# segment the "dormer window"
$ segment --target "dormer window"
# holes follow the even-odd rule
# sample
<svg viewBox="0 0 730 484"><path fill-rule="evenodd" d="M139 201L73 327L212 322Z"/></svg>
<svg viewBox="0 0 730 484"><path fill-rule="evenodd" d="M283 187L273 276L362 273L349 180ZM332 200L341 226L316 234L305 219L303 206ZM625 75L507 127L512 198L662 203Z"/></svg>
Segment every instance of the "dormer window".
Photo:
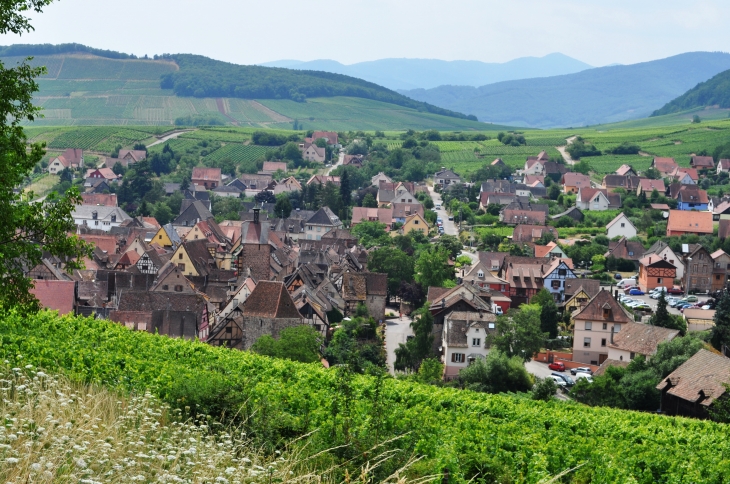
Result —
<svg viewBox="0 0 730 484"><path fill-rule="evenodd" d="M92 214L92 219L96 220L98 217L98 213L97 211L93 211Z"/></svg>
<svg viewBox="0 0 730 484"><path fill-rule="evenodd" d="M116 222L116 215L111 215L111 222Z"/></svg>
<svg viewBox="0 0 730 484"><path fill-rule="evenodd" d="M603 308L603 317L604 319L608 319L610 316L610 309Z"/></svg>

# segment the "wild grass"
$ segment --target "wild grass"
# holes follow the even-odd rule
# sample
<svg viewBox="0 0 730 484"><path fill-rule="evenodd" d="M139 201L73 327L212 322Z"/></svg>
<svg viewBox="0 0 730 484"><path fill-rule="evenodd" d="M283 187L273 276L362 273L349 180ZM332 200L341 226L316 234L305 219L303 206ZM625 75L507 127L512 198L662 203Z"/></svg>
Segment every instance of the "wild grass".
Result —
<svg viewBox="0 0 730 484"><path fill-rule="evenodd" d="M150 394L123 396L99 387L75 383L64 377L51 375L35 370L32 365L11 369L7 365L0 367L0 411L3 417L3 425L0 429L0 480L9 484L36 482L76 482L84 484L133 482L218 483L288 482L307 483L323 483L334 482L332 469L317 469L317 455L307 455L306 440L301 440L272 454L266 454L252 445L245 435L234 429L226 429L207 418L182 422L180 410L172 410ZM359 475L345 478L349 482L370 482L370 474L387 455L375 455L372 464L364 467ZM405 479L394 474L387 482L405 483Z"/></svg>

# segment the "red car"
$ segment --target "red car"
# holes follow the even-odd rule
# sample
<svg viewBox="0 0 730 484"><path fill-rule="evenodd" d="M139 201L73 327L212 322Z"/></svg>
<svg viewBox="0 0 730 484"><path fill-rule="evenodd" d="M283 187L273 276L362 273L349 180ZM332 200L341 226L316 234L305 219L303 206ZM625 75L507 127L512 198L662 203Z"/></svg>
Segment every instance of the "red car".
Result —
<svg viewBox="0 0 730 484"><path fill-rule="evenodd" d="M553 362L548 365L549 369L556 371L563 372L565 371L565 367L564 363L560 362Z"/></svg>
<svg viewBox="0 0 730 484"><path fill-rule="evenodd" d="M670 294L676 295L680 295L684 294L684 292L681 288L675 287L673 287L669 289L668 288L667 293Z"/></svg>

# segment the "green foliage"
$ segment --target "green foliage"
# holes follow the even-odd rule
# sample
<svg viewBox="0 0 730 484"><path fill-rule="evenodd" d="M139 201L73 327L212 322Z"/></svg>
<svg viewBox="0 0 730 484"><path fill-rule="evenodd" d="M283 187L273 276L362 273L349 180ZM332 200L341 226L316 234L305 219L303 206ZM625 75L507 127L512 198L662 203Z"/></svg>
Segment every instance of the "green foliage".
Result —
<svg viewBox="0 0 730 484"><path fill-rule="evenodd" d="M541 331L541 317L542 311L541 307L535 304L522 304L519 309L512 309L505 315L497 317L496 326L496 333L490 336L490 344L509 358L518 357L524 361L530 361L534 355L542 348L548 333Z"/></svg>
<svg viewBox="0 0 730 484"><path fill-rule="evenodd" d="M385 230L385 224L378 222L366 221L368 222L360 222L351 229L351 234L358 238L359 243L368 248L378 245L389 245L390 241L390 238Z"/></svg>
<svg viewBox="0 0 730 484"><path fill-rule="evenodd" d="M201 343L131 331L110 321L57 316L46 312L31 316L13 311L0 317L0 356L18 366L32 364L47 370L60 370L74 379L141 393L148 389L176 408L204 404L205 413L241 422L239 429L258 444L273 451L273 443L284 443L317 429L308 444L313 453L334 447L346 415L353 447L368 449L377 443L395 454L395 461L374 479L381 482L415 452L424 457L409 469L412 477L440 475L446 467L455 483L475 479L509 482L519 479L535 482L583 464L568 480L579 483L600 480L607 482L722 482L727 473L725 456L730 450L725 427L711 422L563 403L543 403L502 395L485 395L403 381L356 375L342 383L337 373L315 364L303 364L210 346ZM362 457L333 453L326 469L335 463L359 474ZM534 457L537 453L546 457L536 468ZM325 462L316 461L311 464L316 469ZM378 431L378 441L369 440ZM556 447L544 442L561 442Z"/></svg>
<svg viewBox="0 0 730 484"><path fill-rule="evenodd" d="M384 368L386 361L382 339L377 332L377 324L373 318L368 318L366 308L363 315L356 315L349 320L345 319L341 321L339 327L335 330L331 339L325 350L324 355L330 365L347 365L349 369L358 373L362 373L373 368Z"/></svg>
<svg viewBox="0 0 730 484"><path fill-rule="evenodd" d="M706 81L700 83L680 96L667 103L661 108L653 112L651 116L659 116L699 108L718 105L721 108L730 108L730 71L723 71ZM696 116L699 121L699 116L693 115L693 123Z"/></svg>
<svg viewBox="0 0 730 484"><path fill-rule="evenodd" d="M274 209L275 214L279 218L288 218L292 211L292 205L288 194L285 192L276 195L276 201Z"/></svg>
<svg viewBox="0 0 730 484"><path fill-rule="evenodd" d="M730 295L728 291L724 291L716 308L714 319L714 326L711 332L711 342L714 347L719 350L722 350L723 346L730 345Z"/></svg>
<svg viewBox="0 0 730 484"><path fill-rule="evenodd" d="M530 302L530 304L539 306L541 308L540 319L541 323L540 328L542 332L547 333L549 338L553 339L557 337L558 333L558 324L560 320L558 309L552 294L545 288L541 288L535 295Z"/></svg>
<svg viewBox="0 0 730 484"><path fill-rule="evenodd" d="M442 247L432 247L428 249L421 251L420 255L415 264L415 280L425 288L430 286L439 287L447 280L454 279L455 275L453 270L448 264L449 253Z"/></svg>
<svg viewBox="0 0 730 484"><path fill-rule="evenodd" d="M621 155L634 155L638 154L641 149L639 145L628 142L624 142L619 145L604 151L608 154Z"/></svg>
<svg viewBox="0 0 730 484"><path fill-rule="evenodd" d="M275 339L269 335L262 335L253 345L251 350L257 353L268 356L279 358L283 358L304 363L313 363L320 360L319 348L322 344L322 337L316 330L309 326L303 325L285 328L280 332L279 339Z"/></svg>
<svg viewBox="0 0 730 484"><path fill-rule="evenodd" d="M388 280L388 291L389 297L396 294L402 281L413 281L415 259L404 252L396 248L390 247L382 247L373 251L368 254L368 270L371 272L383 273L387 274Z"/></svg>
<svg viewBox="0 0 730 484"><path fill-rule="evenodd" d="M535 400L547 401L551 401L558 389L558 387L553 378L537 378L535 384L532 389L532 399Z"/></svg>
<svg viewBox="0 0 730 484"><path fill-rule="evenodd" d="M687 332L687 324L683 317L677 315L673 315L668 312L666 297L663 291L660 295L655 313L650 317L650 324L661 327L679 330L682 336Z"/></svg>
<svg viewBox="0 0 730 484"><path fill-rule="evenodd" d="M459 382L464 388L478 392L493 393L518 392L527 392L533 387L533 380L525 368L522 359L517 356L510 357L499 351L494 349L489 352L486 358L478 358L468 366L459 372Z"/></svg>
<svg viewBox="0 0 730 484"><path fill-rule="evenodd" d="M433 324L434 320L432 315L429 310L428 302L424 307L412 313L411 316L413 318L410 326L413 329L414 337L399 345L395 352L396 360L393 367L398 370L413 369L419 369L424 359L432 358L434 356L433 345Z"/></svg>

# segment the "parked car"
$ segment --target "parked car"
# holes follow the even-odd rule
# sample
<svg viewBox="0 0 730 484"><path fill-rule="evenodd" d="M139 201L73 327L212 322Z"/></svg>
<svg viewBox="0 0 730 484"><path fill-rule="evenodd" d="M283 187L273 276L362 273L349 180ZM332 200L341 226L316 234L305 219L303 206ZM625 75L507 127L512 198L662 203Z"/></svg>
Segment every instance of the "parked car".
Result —
<svg viewBox="0 0 730 484"><path fill-rule="evenodd" d="M497 315L503 315L503 311L501 307L499 306L495 306L494 310L494 314Z"/></svg>
<svg viewBox="0 0 730 484"><path fill-rule="evenodd" d="M675 287L670 288L666 291L670 294L679 295L684 294L684 292L682 289L675 286Z"/></svg>
<svg viewBox="0 0 730 484"><path fill-rule="evenodd" d="M592 383L593 382L592 377L592 375L587 373L580 373L580 372L575 375L576 379L576 384L579 379L584 379L590 383Z"/></svg>
<svg viewBox="0 0 730 484"><path fill-rule="evenodd" d="M448 218L448 220L452 221L454 220L454 216L452 215L451 214Z"/></svg>
<svg viewBox="0 0 730 484"><path fill-rule="evenodd" d="M645 295L645 294L641 289L634 287L629 291L629 295Z"/></svg>
<svg viewBox="0 0 730 484"><path fill-rule="evenodd" d="M565 372L565 367L564 363L560 362L551 362L548 366L549 369L561 372Z"/></svg>
<svg viewBox="0 0 730 484"><path fill-rule="evenodd" d="M552 378L555 382L558 387L564 387L566 386L566 382L561 377L553 375L551 375L547 377L550 378Z"/></svg>
<svg viewBox="0 0 730 484"><path fill-rule="evenodd" d="M593 374L593 372L590 368L586 367L578 367L570 370L571 375L576 375L580 373L591 375Z"/></svg>
<svg viewBox="0 0 730 484"><path fill-rule="evenodd" d="M553 373L550 375L555 376L556 376L564 380L566 384L566 386L570 387L574 385L575 381L569 376L564 374L557 373Z"/></svg>
<svg viewBox="0 0 730 484"><path fill-rule="evenodd" d="M711 305L705 305L700 308L704 310L708 310L712 309L712 306Z"/></svg>
<svg viewBox="0 0 730 484"><path fill-rule="evenodd" d="M618 280L620 281L623 277L620 273L616 273L615 275L614 273L614 279Z"/></svg>
<svg viewBox="0 0 730 484"><path fill-rule="evenodd" d="M697 296L691 295L688 296L682 299L688 302L697 302L698 300Z"/></svg>
<svg viewBox="0 0 730 484"><path fill-rule="evenodd" d="M647 304L642 302L638 302L640 303L633 306L632 305L632 309L646 311L650 311L652 310L650 306Z"/></svg>
<svg viewBox="0 0 730 484"><path fill-rule="evenodd" d="M630 279L624 279L620 280L617 284L617 287L619 288L626 289L624 288L628 285L633 286L636 284L636 279L632 278L628 278Z"/></svg>
<svg viewBox="0 0 730 484"><path fill-rule="evenodd" d="M442 204L439 203L435 204L435 208L438 210L439 209L441 209L441 205Z"/></svg>

